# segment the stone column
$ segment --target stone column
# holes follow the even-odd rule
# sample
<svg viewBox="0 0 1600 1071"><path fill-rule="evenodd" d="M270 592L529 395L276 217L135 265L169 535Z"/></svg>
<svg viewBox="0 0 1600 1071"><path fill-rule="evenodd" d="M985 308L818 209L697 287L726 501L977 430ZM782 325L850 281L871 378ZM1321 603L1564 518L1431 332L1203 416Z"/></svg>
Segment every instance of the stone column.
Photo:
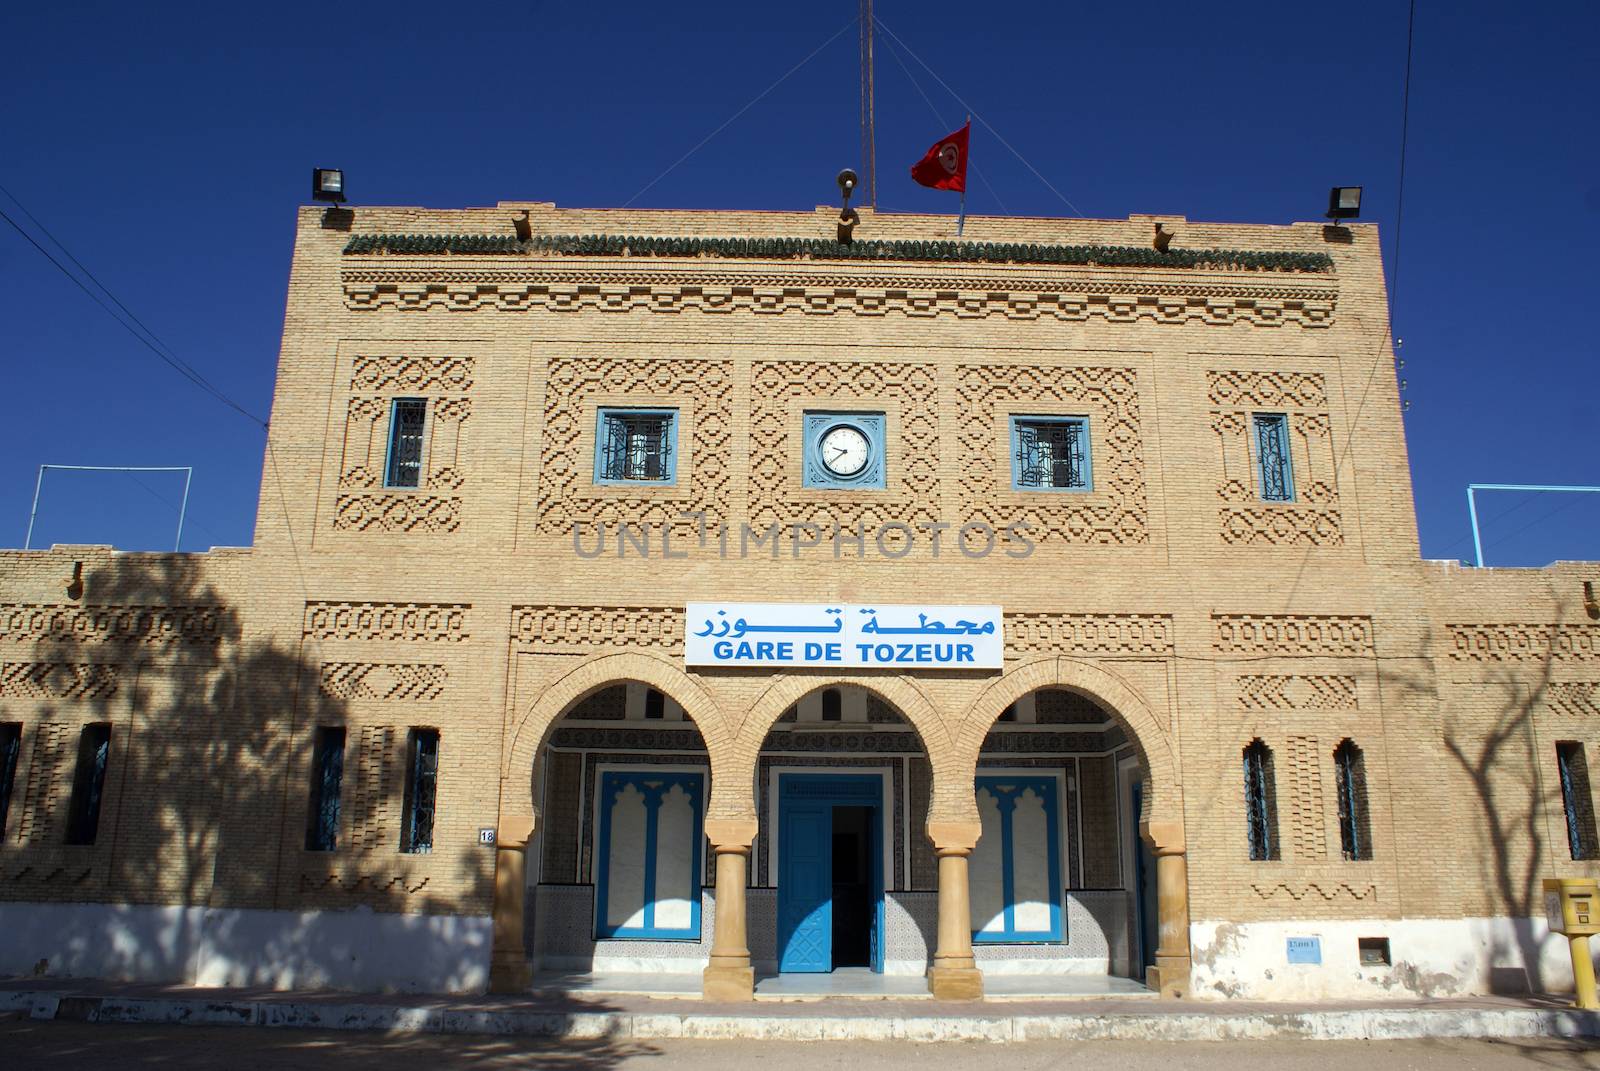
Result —
<svg viewBox="0 0 1600 1071"><path fill-rule="evenodd" d="M524 921L526 890L526 849L536 823L535 815L503 817L497 829L494 880L493 929L489 990L494 993L524 993L531 984L531 966L525 946Z"/></svg>
<svg viewBox="0 0 1600 1071"><path fill-rule="evenodd" d="M705 822L705 833L714 850L716 867L713 944L708 965L703 972L703 995L705 999L719 1001L753 1001L754 977L748 944L746 900L747 863L758 825L754 819L710 819Z"/></svg>
<svg viewBox="0 0 1600 1071"><path fill-rule="evenodd" d="M1145 823L1143 834L1156 857L1159 936L1154 965L1147 969L1146 984L1165 998L1181 998L1189 995L1191 964L1186 848L1182 826L1171 822Z"/></svg>
<svg viewBox="0 0 1600 1071"><path fill-rule="evenodd" d="M928 973L929 989L935 1000L975 1000L983 997L982 975L975 963L971 941L972 927L969 886L969 857L981 833L979 822L939 822L930 820L926 829L938 857L938 910L937 947Z"/></svg>

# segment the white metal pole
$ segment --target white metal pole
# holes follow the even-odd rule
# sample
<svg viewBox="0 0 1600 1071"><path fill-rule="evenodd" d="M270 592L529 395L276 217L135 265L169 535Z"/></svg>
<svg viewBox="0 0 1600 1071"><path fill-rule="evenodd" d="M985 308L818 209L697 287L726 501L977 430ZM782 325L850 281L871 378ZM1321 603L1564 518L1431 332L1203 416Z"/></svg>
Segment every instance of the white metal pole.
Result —
<svg viewBox="0 0 1600 1071"><path fill-rule="evenodd" d="M189 495L190 485L192 478L192 467L186 467L185 472L185 486L180 506L174 550L176 552L180 551L182 533L186 514L187 499Z"/></svg>

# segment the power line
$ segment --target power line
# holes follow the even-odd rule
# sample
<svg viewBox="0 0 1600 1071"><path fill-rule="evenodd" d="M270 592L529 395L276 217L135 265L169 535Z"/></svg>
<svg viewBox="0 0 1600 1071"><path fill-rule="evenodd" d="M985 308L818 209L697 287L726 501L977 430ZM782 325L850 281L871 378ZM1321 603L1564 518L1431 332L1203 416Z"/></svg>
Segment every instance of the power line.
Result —
<svg viewBox="0 0 1600 1071"><path fill-rule="evenodd" d="M997 129L963 98L957 93L913 50L890 29L882 19L874 16L875 23L887 33L893 42L903 49L943 88L963 106L994 137L1077 216L1084 217L1083 213L1063 194L1025 157L1002 136Z"/></svg>
<svg viewBox="0 0 1600 1071"><path fill-rule="evenodd" d="M755 97L703 138L697 144L658 175L625 202L621 207L628 208L641 196L697 152L721 132L777 88L841 36L859 22L859 16L852 19Z"/></svg>

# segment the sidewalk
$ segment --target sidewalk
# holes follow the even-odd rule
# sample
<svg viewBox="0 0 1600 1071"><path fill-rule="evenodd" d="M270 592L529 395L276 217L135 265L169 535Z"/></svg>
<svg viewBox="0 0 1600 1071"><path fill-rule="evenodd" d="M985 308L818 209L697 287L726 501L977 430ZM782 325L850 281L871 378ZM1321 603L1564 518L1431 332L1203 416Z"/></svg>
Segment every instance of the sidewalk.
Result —
<svg viewBox="0 0 1600 1071"><path fill-rule="evenodd" d="M1433 1001L1308 1005L1112 999L1053 1002L958 1003L839 1000L713 1004L697 1000L531 994L525 997L470 997L201 989L52 979L0 980L0 1015L113 1023L264 1026L427 1033L508 1035L577 1039L664 1039L985 1041L994 1042L1055 1040L1225 1041L1257 1039L1386 1040L1431 1037L1600 1037L1600 1013L1570 1009L1563 998L1480 998Z"/></svg>

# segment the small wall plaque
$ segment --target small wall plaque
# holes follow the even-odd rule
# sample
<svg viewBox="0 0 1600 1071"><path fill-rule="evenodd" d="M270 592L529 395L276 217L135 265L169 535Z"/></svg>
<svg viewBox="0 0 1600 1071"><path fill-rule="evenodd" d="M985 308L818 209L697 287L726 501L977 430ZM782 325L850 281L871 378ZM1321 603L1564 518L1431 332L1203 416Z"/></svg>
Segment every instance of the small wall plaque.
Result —
<svg viewBox="0 0 1600 1071"><path fill-rule="evenodd" d="M480 827L478 831L478 843L482 845L492 845L496 844L496 829L493 827Z"/></svg>
<svg viewBox="0 0 1600 1071"><path fill-rule="evenodd" d="M1288 937L1286 941L1287 962L1291 964L1300 964L1321 965L1320 937Z"/></svg>

